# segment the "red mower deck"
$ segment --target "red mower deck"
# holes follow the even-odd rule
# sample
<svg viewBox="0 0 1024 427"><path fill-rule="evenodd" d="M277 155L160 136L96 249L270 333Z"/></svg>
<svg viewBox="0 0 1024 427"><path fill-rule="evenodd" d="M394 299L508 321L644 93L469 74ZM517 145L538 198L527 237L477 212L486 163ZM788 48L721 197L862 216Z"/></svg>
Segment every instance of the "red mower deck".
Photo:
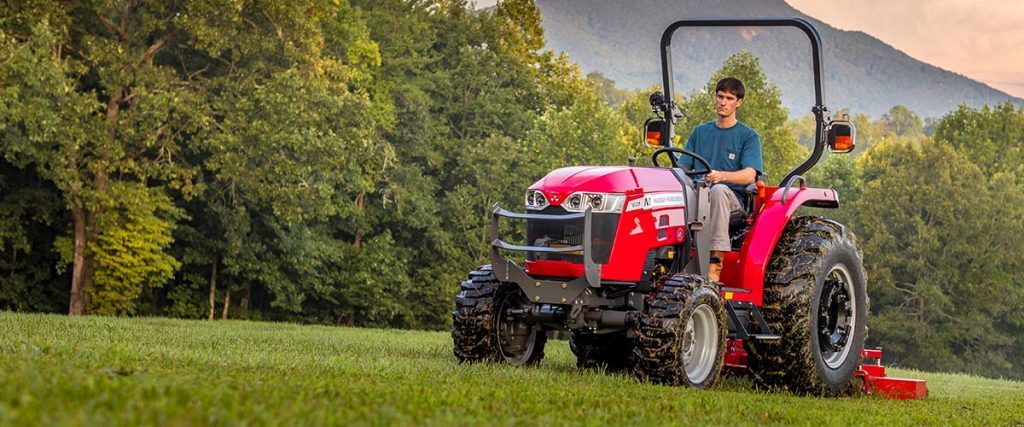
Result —
<svg viewBox="0 0 1024 427"><path fill-rule="evenodd" d="M893 377L889 377L886 372L886 367L881 363L882 355L882 349L861 349L863 359L873 359L874 363L861 365L854 375L863 380L865 393L869 395L876 394L886 398L904 400L926 399L928 395L926 380ZM747 362L748 354L744 348L742 340L730 339L728 345L728 352L725 357L724 369L738 375L744 375L748 373Z"/></svg>
<svg viewBox="0 0 1024 427"><path fill-rule="evenodd" d="M882 363L882 349L862 349L862 356L866 359L875 359L875 364L862 364L860 369L854 374L864 380L864 389L867 394L877 394L887 398L906 400L927 398L928 392L925 380L891 377L887 377L886 368Z"/></svg>

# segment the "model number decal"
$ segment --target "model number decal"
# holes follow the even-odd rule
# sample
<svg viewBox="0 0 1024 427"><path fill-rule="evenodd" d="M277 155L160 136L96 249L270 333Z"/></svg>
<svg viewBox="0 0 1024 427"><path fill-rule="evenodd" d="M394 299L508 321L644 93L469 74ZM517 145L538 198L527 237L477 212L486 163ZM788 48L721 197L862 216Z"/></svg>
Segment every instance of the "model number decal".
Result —
<svg viewBox="0 0 1024 427"><path fill-rule="evenodd" d="M663 194L649 195L632 201L627 204L626 211L631 211L641 209L645 210L649 209L673 206L682 206L686 203L683 194L679 193L673 193L671 194Z"/></svg>

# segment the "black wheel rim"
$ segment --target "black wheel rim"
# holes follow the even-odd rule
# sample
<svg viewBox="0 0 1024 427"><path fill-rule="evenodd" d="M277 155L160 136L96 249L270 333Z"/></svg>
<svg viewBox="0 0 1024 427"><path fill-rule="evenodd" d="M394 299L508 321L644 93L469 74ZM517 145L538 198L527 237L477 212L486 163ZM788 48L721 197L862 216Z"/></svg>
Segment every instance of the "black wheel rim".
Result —
<svg viewBox="0 0 1024 427"><path fill-rule="evenodd" d="M847 268L842 265L836 265L830 271L823 284L818 309L817 323L818 327L818 340L822 359L829 368L836 369L843 365L849 356L851 349L853 329L856 322L856 296L853 292L851 276Z"/></svg>
<svg viewBox="0 0 1024 427"><path fill-rule="evenodd" d="M526 323L523 314L530 304L519 290L506 293L501 297L495 317L495 331L497 335L498 348L504 360L512 365L521 365L527 363L534 351L539 326Z"/></svg>

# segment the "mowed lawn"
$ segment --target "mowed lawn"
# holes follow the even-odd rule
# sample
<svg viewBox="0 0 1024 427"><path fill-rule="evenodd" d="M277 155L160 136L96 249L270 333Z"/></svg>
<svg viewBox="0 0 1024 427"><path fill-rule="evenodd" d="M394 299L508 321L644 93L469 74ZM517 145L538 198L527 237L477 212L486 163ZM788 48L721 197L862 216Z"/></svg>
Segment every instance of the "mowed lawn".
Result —
<svg viewBox="0 0 1024 427"><path fill-rule="evenodd" d="M235 321L197 321L162 319L80 318L0 312L0 425L230 425L234 424L317 425L546 425L749 424L856 425L925 424L1024 425L1024 383L958 375L889 370L894 375L926 378L931 396L925 401L893 401L875 397L817 398L754 391L746 380L729 377L713 391L699 391L639 383L630 376L578 371L565 341L550 341L546 357L539 367L522 369L493 364L461 365L454 360L448 333L365 329Z"/></svg>

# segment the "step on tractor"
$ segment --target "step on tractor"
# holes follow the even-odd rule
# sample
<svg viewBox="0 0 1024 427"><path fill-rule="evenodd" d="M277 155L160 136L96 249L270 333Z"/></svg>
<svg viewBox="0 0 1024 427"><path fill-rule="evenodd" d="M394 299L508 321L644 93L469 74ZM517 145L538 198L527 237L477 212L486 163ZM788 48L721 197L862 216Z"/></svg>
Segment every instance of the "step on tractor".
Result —
<svg viewBox="0 0 1024 427"><path fill-rule="evenodd" d="M794 19L681 20L669 25L660 41L663 91L650 96L654 117L643 126L646 144L657 147L652 156L653 167L565 167L549 173L526 190L524 212L513 212L494 204L490 225L491 263L471 272L456 296L452 333L455 356L462 362L495 361L518 366L540 363L550 331L566 331L579 367L630 372L642 381L699 388L714 387L724 370L751 375L757 387L832 397L861 390L899 398L921 398L927 394L924 381L886 377L880 350L864 349L868 308L867 280L853 233L840 223L819 216L794 216L800 206L835 209L840 203L835 189L808 187L803 175L817 163L827 146L832 152L849 152L854 148L855 128L848 120L832 120L824 103L820 35L806 20ZM811 110L816 122L814 149L808 159L784 176L778 186L765 185L762 177L748 187L744 212L729 219L732 250L723 255L720 281L708 281L711 236L708 230L710 184L703 177L711 165L698 154L673 146L674 125L682 117L670 95L674 92L670 46L675 30L685 27L753 27L796 27L810 38L815 103ZM524 220L526 245L506 242L499 233L499 220ZM503 255L510 252L526 253L522 266ZM692 170L679 167L683 155L694 159ZM877 359L876 364L862 364L865 358Z"/></svg>

